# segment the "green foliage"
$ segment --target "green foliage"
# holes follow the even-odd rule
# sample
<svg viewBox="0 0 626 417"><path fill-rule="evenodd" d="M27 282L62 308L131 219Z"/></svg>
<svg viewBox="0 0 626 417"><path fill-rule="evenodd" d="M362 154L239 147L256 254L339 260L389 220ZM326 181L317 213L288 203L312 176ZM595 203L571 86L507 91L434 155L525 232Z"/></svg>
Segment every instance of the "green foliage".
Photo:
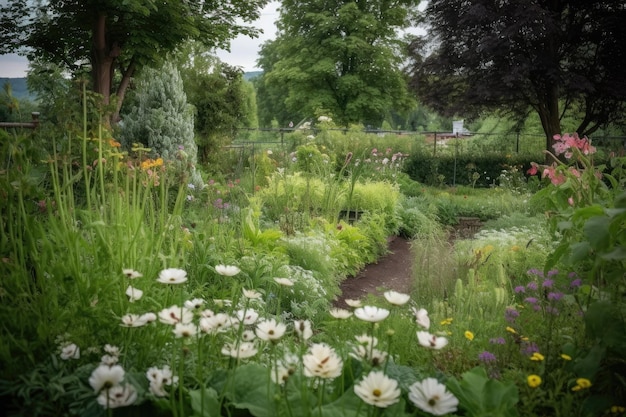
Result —
<svg viewBox="0 0 626 417"><path fill-rule="evenodd" d="M455 379L451 379L447 381L447 385L460 401L468 416L477 417L502 416L503 417L517 417L518 389L512 382L502 382L489 378L483 368L475 368L463 374L461 382Z"/></svg>

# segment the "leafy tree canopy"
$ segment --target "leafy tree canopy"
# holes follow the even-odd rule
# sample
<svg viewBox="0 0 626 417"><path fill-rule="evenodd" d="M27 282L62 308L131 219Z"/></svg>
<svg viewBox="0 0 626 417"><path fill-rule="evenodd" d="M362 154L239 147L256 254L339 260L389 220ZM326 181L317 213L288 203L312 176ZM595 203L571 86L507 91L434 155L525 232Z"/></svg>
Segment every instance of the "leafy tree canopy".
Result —
<svg viewBox="0 0 626 417"><path fill-rule="evenodd" d="M157 65L167 54L187 39L198 39L210 47L227 47L229 39L240 33L254 36L258 31L239 22L251 22L258 18L260 10L268 0L226 0L218 2L198 0L176 1L135 0L15 0L0 9L0 54L25 49L30 58L39 58L61 66L74 75L84 70L92 74L93 90L103 96L106 105L113 95L117 100L113 118L119 112L126 89L134 72L146 65Z"/></svg>
<svg viewBox="0 0 626 417"><path fill-rule="evenodd" d="M567 114L575 116L580 122L576 130L580 135L589 135L605 125L624 123L626 106L626 78L623 69L626 64L626 4L621 0L590 1L586 0L520 0L512 1L472 0L440 0L430 2L426 11L427 35L413 43L410 53L414 59L412 85L422 101L443 114L470 118L485 110L505 111L521 120L533 111L538 115L547 139L547 146L551 146L553 134L561 133L561 119Z"/></svg>
<svg viewBox="0 0 626 417"><path fill-rule="evenodd" d="M342 125L359 122L379 126L386 113L391 109L406 109L411 105L411 100L407 90L407 81L402 69L405 43L399 39L398 31L409 26L411 21L417 14L418 0L366 1L331 0L284 0L281 5L277 39L264 43L261 50L259 64L264 73L258 93L260 107L284 124L290 121L323 114L329 116ZM261 121L266 123L267 115L262 114Z"/></svg>

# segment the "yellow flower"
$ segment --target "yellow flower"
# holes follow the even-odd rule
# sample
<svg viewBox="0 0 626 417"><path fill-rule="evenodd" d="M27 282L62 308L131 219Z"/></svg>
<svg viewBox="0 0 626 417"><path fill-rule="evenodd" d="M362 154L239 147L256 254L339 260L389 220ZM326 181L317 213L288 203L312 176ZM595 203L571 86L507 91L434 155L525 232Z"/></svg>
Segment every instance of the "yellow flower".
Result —
<svg viewBox="0 0 626 417"><path fill-rule="evenodd" d="M612 406L610 410L611 410L611 413L624 413L622 412L626 411L626 408L622 406Z"/></svg>
<svg viewBox="0 0 626 417"><path fill-rule="evenodd" d="M474 339L474 335L471 331L467 330L464 334L466 339L469 339L467 340L472 341Z"/></svg>
<svg viewBox="0 0 626 417"><path fill-rule="evenodd" d="M117 148L121 147L121 143L112 138L111 137L108 141L109 145L112 147Z"/></svg>
<svg viewBox="0 0 626 417"><path fill-rule="evenodd" d="M507 326L506 329L506 331L513 334L517 334L516 330L511 327Z"/></svg>
<svg viewBox="0 0 626 417"><path fill-rule="evenodd" d="M571 356L570 356L566 354L560 354L561 358L567 361L568 361L572 360Z"/></svg>
<svg viewBox="0 0 626 417"><path fill-rule="evenodd" d="M529 341L529 338L524 336L519 339L522 341Z"/></svg>
<svg viewBox="0 0 626 417"><path fill-rule="evenodd" d="M578 391L582 389L586 389L592 386L591 381L585 378L579 378L575 380L577 385L572 388L572 391Z"/></svg>
<svg viewBox="0 0 626 417"><path fill-rule="evenodd" d="M520 250L520 246L516 245L514 245L510 248L512 249L510 250L515 252Z"/></svg>
<svg viewBox="0 0 626 417"><path fill-rule="evenodd" d="M144 160L140 165L141 169L146 170L147 170L154 167L162 166L163 164L163 159L161 158L157 158L156 160L148 159Z"/></svg>
<svg viewBox="0 0 626 417"><path fill-rule="evenodd" d="M441 325L450 325L452 323L453 319L451 318L447 318L440 322Z"/></svg>
<svg viewBox="0 0 626 417"><path fill-rule="evenodd" d="M542 384L542 380L540 376L534 374L527 376L527 382L530 388L535 388Z"/></svg>
<svg viewBox="0 0 626 417"><path fill-rule="evenodd" d="M534 361L542 361L544 360L544 356L538 352L534 352L530 359Z"/></svg>

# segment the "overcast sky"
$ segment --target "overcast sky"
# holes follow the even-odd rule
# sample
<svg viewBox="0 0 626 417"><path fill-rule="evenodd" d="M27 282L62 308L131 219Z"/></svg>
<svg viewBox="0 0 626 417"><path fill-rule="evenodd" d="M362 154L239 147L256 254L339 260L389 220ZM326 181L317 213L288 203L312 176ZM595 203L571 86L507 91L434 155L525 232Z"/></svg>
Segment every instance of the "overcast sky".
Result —
<svg viewBox="0 0 626 417"><path fill-rule="evenodd" d="M264 33L257 38L252 38L245 36L239 36L231 41L231 45L230 52L224 51L218 51L217 55L224 62L234 66L240 66L245 72L256 71L260 69L255 65L258 58L258 53L261 44L267 40L274 39L276 30L274 22L278 19L278 8L280 3L276 1L272 1L262 10L260 19L250 26L252 26L262 29ZM17 78L25 77L28 66L27 58L14 54L7 55L0 55L0 77Z"/></svg>

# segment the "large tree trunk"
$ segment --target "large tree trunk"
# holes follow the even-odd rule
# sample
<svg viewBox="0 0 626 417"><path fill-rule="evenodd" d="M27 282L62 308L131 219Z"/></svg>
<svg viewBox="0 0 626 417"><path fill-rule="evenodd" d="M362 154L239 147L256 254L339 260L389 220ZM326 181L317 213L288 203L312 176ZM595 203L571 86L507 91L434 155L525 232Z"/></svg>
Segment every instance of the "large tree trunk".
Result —
<svg viewBox="0 0 626 417"><path fill-rule="evenodd" d="M538 112L543 129L546 136L546 150L553 153L553 147L551 146L555 143L554 136L561 133L560 118L557 86L551 86L543 96L543 100L538 104ZM548 154L546 154L546 162L552 162L553 158Z"/></svg>
<svg viewBox="0 0 626 417"><path fill-rule="evenodd" d="M111 101L112 82L114 73L114 66L121 50L115 42L111 43L107 38L106 27L106 13L99 13L95 22L93 30L93 45L91 61L92 67L93 87L93 91L101 95L104 106L110 105ZM108 128L111 124L111 116L107 116L104 121Z"/></svg>

